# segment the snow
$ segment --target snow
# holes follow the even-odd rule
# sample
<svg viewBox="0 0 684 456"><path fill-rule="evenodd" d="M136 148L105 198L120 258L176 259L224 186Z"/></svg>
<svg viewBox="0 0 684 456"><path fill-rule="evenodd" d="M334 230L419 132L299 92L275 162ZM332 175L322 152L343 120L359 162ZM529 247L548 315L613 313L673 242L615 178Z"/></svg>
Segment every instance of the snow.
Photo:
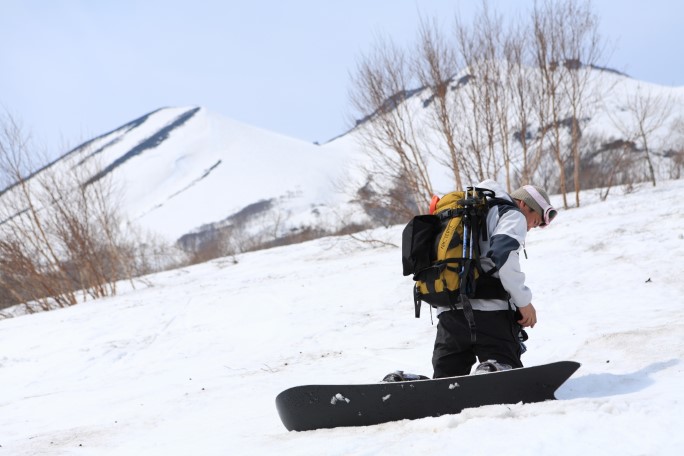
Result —
<svg viewBox="0 0 684 456"><path fill-rule="evenodd" d="M252 204L267 200L275 200L273 219L287 219L287 223L280 221L280 236L293 226L309 225L316 217L312 215L314 203L322 225L333 225L345 214L339 213L347 196L339 188L348 170L347 165L355 161L356 150L330 145L324 147L274 133L224 117L203 108L184 107L161 109L150 114L132 127L118 129L100 137L57 162L56 168L66 170L92 156L96 159L92 165L93 171L121 162L111 173L120 200L119 205L126 216L143 229L172 242L206 224L220 222ZM187 121L171 130L163 141L123 161L124 157L136 148L149 142L184 116L188 116Z"/></svg>
<svg viewBox="0 0 684 456"><path fill-rule="evenodd" d="M540 322L531 330L523 363L533 365L564 359L582 362L580 370L557 392L560 400L536 404L495 405L465 410L460 414L373 426L289 433L279 421L274 402L277 393L292 386L310 383L369 383L397 369L431 375L430 358L435 329L425 308L421 319L414 319L410 278L402 277L399 250L402 226L376 230L372 235L396 245L377 248L346 238L329 238L241 255L162 273L121 284L119 295L59 310L0 320L0 455L339 455L448 454L456 449L463 454L576 454L684 455L683 363L684 351L684 181L661 181L656 188L646 185L627 195L613 189L607 202L600 202L595 192L584 192L581 208L563 211L548 229L531 231L527 241L528 260L523 260Z"/></svg>

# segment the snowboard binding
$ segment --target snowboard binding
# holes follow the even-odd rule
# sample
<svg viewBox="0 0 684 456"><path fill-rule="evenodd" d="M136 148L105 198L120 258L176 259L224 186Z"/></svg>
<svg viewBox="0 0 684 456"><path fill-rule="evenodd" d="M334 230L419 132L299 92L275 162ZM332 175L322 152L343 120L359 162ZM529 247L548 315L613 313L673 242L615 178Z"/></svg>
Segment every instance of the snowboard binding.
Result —
<svg viewBox="0 0 684 456"><path fill-rule="evenodd" d="M393 372L386 375L382 380L382 382L401 382L405 381L426 380L430 378L422 375L409 373L399 370Z"/></svg>

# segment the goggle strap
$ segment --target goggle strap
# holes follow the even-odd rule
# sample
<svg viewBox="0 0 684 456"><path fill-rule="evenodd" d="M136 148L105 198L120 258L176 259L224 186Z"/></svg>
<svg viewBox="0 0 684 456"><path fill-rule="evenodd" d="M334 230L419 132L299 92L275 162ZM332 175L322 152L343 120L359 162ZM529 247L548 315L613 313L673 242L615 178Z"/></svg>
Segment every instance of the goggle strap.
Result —
<svg viewBox="0 0 684 456"><path fill-rule="evenodd" d="M552 205L548 203L538 191L533 186L529 185L522 186L539 205L542 210L542 215L545 225L548 225L551 221L549 218L549 214L551 210L555 210Z"/></svg>

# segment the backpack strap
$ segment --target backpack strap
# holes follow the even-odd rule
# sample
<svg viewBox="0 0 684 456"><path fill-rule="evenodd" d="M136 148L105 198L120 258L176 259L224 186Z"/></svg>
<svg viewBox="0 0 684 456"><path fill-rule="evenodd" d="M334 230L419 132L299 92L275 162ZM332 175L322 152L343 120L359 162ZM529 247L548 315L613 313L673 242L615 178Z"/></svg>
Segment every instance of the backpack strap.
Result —
<svg viewBox="0 0 684 456"><path fill-rule="evenodd" d="M488 199L488 205L490 208L494 206L501 205L508 206L518 209L516 210L520 210L517 204L513 201L508 200L508 199L497 197L492 197Z"/></svg>
<svg viewBox="0 0 684 456"><path fill-rule="evenodd" d="M498 271L498 267L494 266L489 271L484 271L481 266L478 261L478 271L480 275L477 281L478 285L473 299L490 299L509 300L510 294L506 291L501 283L500 279L494 277L492 275ZM500 206L499 211L515 210L519 212L522 212L517 204L513 201L503 198L493 196L488 198L487 204L490 209L496 206ZM482 239L486 241L488 233L486 227L486 223L483 223L481 228L482 232Z"/></svg>

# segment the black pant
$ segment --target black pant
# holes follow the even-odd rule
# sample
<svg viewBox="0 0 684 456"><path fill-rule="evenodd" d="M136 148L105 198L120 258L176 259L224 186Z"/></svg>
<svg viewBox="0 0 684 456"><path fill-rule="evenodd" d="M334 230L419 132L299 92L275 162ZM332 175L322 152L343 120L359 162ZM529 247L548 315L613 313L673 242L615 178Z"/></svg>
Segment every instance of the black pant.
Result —
<svg viewBox="0 0 684 456"><path fill-rule="evenodd" d="M476 343L471 342L470 328L462 310L453 310L440 313L432 361L434 372L434 378L468 375L477 358L481 363L490 359L510 365L514 368L523 367L520 359L521 353L521 345L516 335L518 326L512 311L474 311L476 330Z"/></svg>

